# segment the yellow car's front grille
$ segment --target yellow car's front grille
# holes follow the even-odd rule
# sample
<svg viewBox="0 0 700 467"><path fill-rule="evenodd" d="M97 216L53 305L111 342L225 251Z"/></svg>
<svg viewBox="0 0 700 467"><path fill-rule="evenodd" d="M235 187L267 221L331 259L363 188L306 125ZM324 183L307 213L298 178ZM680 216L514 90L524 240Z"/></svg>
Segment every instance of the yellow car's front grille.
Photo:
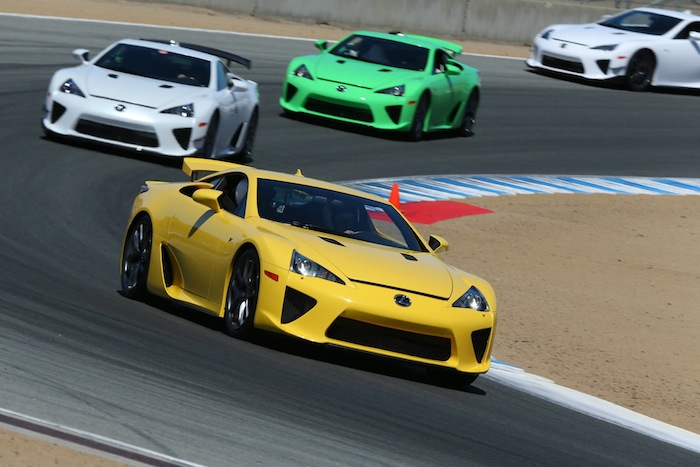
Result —
<svg viewBox="0 0 700 467"><path fill-rule="evenodd" d="M447 338L414 333L385 327L362 322L342 317L338 317L332 324L326 332L328 338L360 345L437 361L447 361L451 355L451 341Z"/></svg>

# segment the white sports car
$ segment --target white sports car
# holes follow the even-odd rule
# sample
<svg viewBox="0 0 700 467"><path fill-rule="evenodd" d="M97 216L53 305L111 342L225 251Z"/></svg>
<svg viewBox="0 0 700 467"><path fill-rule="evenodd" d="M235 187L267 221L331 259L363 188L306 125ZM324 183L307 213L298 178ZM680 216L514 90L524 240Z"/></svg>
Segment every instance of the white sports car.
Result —
<svg viewBox="0 0 700 467"><path fill-rule="evenodd" d="M546 28L535 37L530 58L526 62L530 67L592 80L622 80L630 90L643 91L652 86L669 86L687 88L700 88L700 17L686 12L649 8L637 8L612 16L602 18L599 22L579 25L553 25Z"/></svg>
<svg viewBox="0 0 700 467"><path fill-rule="evenodd" d="M229 70L232 61L249 68L251 61L233 54L204 46L163 41L125 39L112 44L90 61L88 49L76 49L72 54L82 63L78 66L59 70L53 75L47 91L42 122L47 137L73 137L166 156L184 156L197 155L209 158L234 158L244 161L251 159L258 118L259 97L257 83L237 76Z"/></svg>

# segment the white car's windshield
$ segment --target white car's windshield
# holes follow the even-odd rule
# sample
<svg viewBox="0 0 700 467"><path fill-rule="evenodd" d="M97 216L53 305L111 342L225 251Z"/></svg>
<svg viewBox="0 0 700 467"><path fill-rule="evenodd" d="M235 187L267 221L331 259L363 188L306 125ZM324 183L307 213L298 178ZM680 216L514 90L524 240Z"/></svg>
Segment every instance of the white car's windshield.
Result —
<svg viewBox="0 0 700 467"><path fill-rule="evenodd" d="M316 187L259 178L257 194L259 217L306 229L338 235L387 246L416 251L426 251L414 232L392 205L378 202L368 199Z"/></svg>
<svg viewBox="0 0 700 467"><path fill-rule="evenodd" d="M665 34L677 25L682 19L651 12L632 10L600 22L601 25L621 30L660 36Z"/></svg>
<svg viewBox="0 0 700 467"><path fill-rule="evenodd" d="M429 50L425 48L390 40L355 34L335 45L330 53L334 55L392 67L417 71L421 71L425 69L429 54Z"/></svg>
<svg viewBox="0 0 700 467"><path fill-rule="evenodd" d="M195 86L208 86L210 79L210 62L197 58L171 52L167 50L124 44L118 44L105 54L96 62L96 66L115 71L171 82Z"/></svg>

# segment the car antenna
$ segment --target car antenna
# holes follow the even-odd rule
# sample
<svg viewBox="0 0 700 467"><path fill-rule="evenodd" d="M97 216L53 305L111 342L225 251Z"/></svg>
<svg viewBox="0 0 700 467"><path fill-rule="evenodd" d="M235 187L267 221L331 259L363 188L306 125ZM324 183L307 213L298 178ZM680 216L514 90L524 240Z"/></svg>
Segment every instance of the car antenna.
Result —
<svg viewBox="0 0 700 467"><path fill-rule="evenodd" d="M297 169L296 173L294 174L297 176L303 177L304 175L302 173L301 169Z"/></svg>

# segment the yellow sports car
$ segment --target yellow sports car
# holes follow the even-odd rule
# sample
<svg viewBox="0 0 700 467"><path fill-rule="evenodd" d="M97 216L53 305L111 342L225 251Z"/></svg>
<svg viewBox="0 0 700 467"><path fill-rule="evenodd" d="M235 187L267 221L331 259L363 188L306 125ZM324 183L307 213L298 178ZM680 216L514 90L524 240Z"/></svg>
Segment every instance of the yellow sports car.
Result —
<svg viewBox="0 0 700 467"><path fill-rule="evenodd" d="M146 182L135 200L123 244L121 260L121 281L124 295L140 300L150 293L184 303L221 318L227 334L248 340L257 328L282 333L309 341L406 360L424 365L437 383L461 387L489 369L496 319L496 301L492 287L484 280L443 263L435 254L448 248L445 240L434 235L426 242L390 202L375 196L330 183L295 175L266 171L222 161L190 158L183 160L183 171L192 177L190 182Z"/></svg>

